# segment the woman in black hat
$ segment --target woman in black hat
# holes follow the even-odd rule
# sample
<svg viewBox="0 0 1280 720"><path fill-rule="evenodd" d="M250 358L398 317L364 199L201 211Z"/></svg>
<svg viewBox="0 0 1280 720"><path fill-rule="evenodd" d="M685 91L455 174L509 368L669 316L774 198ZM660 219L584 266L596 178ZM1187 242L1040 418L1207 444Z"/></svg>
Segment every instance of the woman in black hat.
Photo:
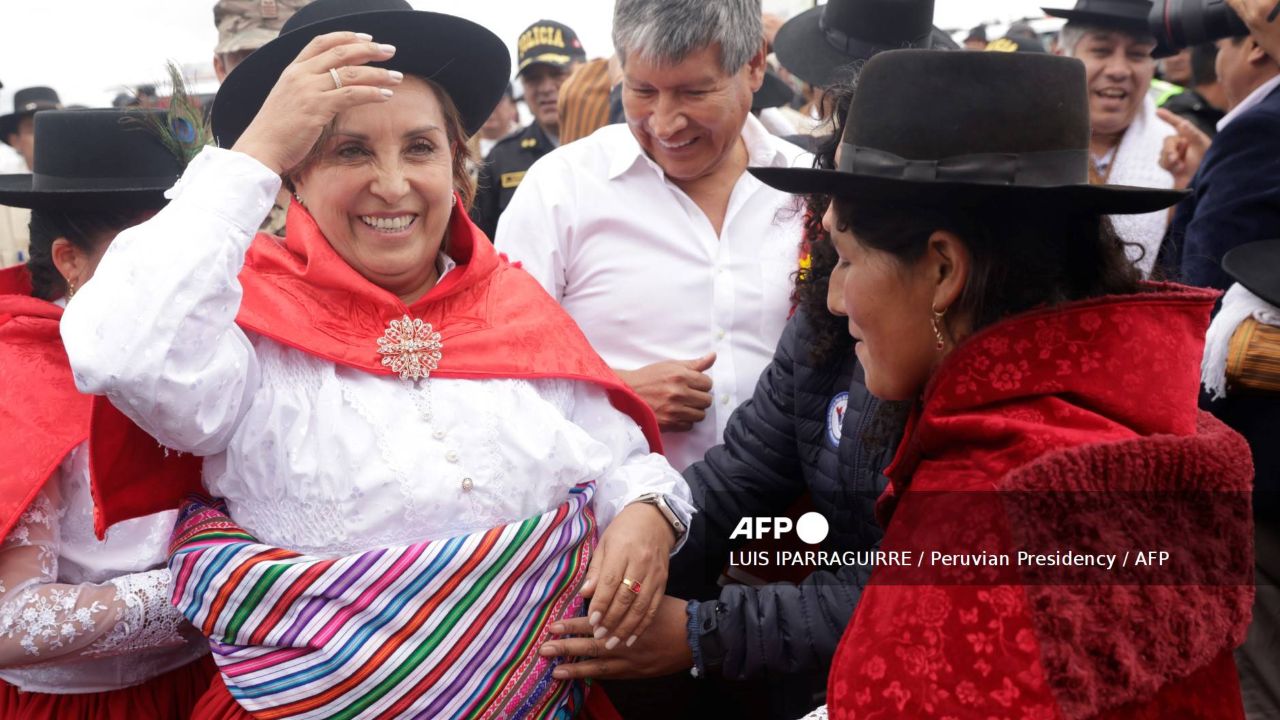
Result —
<svg viewBox="0 0 1280 720"><path fill-rule="evenodd" d="M174 602L215 644L222 677L195 716L520 717L571 714L583 706L586 684L562 679L554 661L535 654L550 622L584 613L609 648L636 641L664 590L668 555L683 535L690 514L687 487L659 454L654 415L605 366L570 320L525 272L508 264L468 219L467 137L481 126L507 86L508 50L489 30L452 16L414 11L402 0L318 0L295 13L278 38L253 53L226 78L211 118L221 148L207 148L184 175L167 210L127 233L63 323L71 360L83 389L105 394L124 415L106 413L95 427L100 509L107 525L151 508L174 507L200 484L137 482L138 470L202 464L203 488L217 497L186 502L173 542ZM254 233L282 181L294 192L285 241ZM167 454L125 419L177 452Z"/></svg>
<svg viewBox="0 0 1280 720"><path fill-rule="evenodd" d="M1248 623L1252 571L1248 497L1251 475L1241 437L1197 409L1198 366L1214 294L1189 287L1142 283L1104 215L1152 211L1176 202L1179 193L1088 184L1088 106L1079 62L1035 54L905 52L881 53L861 73L835 171L755 169L756 176L779 189L834 196L825 220L841 259L830 282L843 288L842 304L869 389L881 399L912 402L915 407L878 506L887 554L874 571L832 664L827 697L831 717L1241 717L1240 698L1232 654Z"/></svg>
<svg viewBox="0 0 1280 720"><path fill-rule="evenodd" d="M87 444L91 398L77 392L58 329L63 310L85 283L117 233L145 219L166 203L162 191L179 177L183 162L149 129L169 122L165 112L42 111L35 119L36 147L34 174L0 176L0 203L31 209L31 261L0 272L0 420L0 642L0 718L40 718L187 717L214 674L206 643L169 603L170 573L164 565L167 537L177 513L157 513L117 526L107 538L95 539Z"/></svg>

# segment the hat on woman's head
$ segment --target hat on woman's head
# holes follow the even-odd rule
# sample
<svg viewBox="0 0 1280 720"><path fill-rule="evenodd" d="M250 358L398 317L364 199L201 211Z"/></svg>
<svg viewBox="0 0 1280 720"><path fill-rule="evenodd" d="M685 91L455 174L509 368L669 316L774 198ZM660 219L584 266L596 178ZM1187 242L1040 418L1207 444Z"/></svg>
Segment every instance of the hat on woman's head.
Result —
<svg viewBox="0 0 1280 720"><path fill-rule="evenodd" d="M1222 268L1226 273L1255 295L1274 306L1280 307L1280 239L1248 243L1234 248L1225 254L1222 261Z"/></svg>
<svg viewBox="0 0 1280 720"><path fill-rule="evenodd" d="M159 208L166 204L164 192L175 184L183 170L184 162L161 138L155 129L169 123L167 112L160 110L50 110L37 113L33 122L36 139L33 173L0 176L0 205L38 209L93 210L127 208Z"/></svg>
<svg viewBox="0 0 1280 720"><path fill-rule="evenodd" d="M816 87L827 87L841 81L855 62L867 60L880 51L908 48L954 49L958 47L950 36L933 25L934 0L830 0L826 4L813 8L787 21L778 31L773 46L779 62L787 71Z"/></svg>
<svg viewBox="0 0 1280 720"><path fill-rule="evenodd" d="M750 168L751 173L770 186L790 193L835 195L841 198L971 205L979 202L1002 201L1063 211L1103 215L1151 212L1175 204L1185 192L1088 183L1090 125L1084 66L1079 60L1041 54L901 50L882 53L868 61L861 73L847 117L836 170Z"/></svg>
<svg viewBox="0 0 1280 720"><path fill-rule="evenodd" d="M372 35L374 42L394 45L397 53L388 61L369 64L433 80L447 91L460 114L468 134L474 134L483 124L505 91L510 75L510 57L507 48L495 34L475 23L449 15L413 10L405 0L318 0L299 9L284 25L279 36L249 55L227 78L217 94L212 113L213 134L221 147L231 147L252 121L279 78L307 44L317 36L342 30Z"/></svg>
<svg viewBox="0 0 1280 720"><path fill-rule="evenodd" d="M1041 8L1047 15L1065 19L1069 22L1105 29L1114 29L1140 36L1151 34L1148 23L1148 18L1153 6L1152 0L1078 0L1072 9Z"/></svg>

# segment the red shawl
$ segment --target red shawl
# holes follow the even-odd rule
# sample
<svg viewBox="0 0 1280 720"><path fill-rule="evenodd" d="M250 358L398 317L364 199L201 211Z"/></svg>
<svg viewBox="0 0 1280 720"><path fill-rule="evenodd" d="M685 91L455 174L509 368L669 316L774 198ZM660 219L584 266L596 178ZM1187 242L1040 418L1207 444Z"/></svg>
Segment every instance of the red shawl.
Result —
<svg viewBox="0 0 1280 720"><path fill-rule="evenodd" d="M920 568L877 567L837 651L829 679L830 717L954 717L1093 718L1242 718L1240 692L1230 651L1243 640L1252 601L1252 529L1249 499L1252 476L1248 448L1239 436L1197 408L1199 365L1215 292L1170 285L1150 285L1139 295L1098 299L1027 313L978 332L949 355L933 378L888 475L891 481L879 508L887 529L882 549L924 552ZM1103 553L1150 550L1173 553L1167 566L1122 568L1118 557L1115 570L1017 567L1016 551ZM1014 557L1012 566L940 567L929 553L934 550L953 555Z"/></svg>
<svg viewBox="0 0 1280 720"><path fill-rule="evenodd" d="M62 307L31 296L30 279L25 265L0 270L0 366L3 370L3 383L0 387L0 480L0 538L6 537L22 513L69 453L88 438L90 398L77 392L59 332Z"/></svg>
<svg viewBox="0 0 1280 720"><path fill-rule="evenodd" d="M452 213L447 250L459 266L428 293L410 306L363 278L335 253L310 215L295 203L288 212L286 240L259 233L251 246L240 278L245 294L236 322L244 329L333 362L375 374L394 375L382 365L377 342L392 321L408 316L429 322L442 337L442 358L432 378L560 378L590 382L605 389L615 407L636 419L654 451L662 451L654 413L609 368L593 350L575 323L528 274L507 262L461 210ZM187 493L201 491L199 458L166 451L102 398L95 398L91 450L99 535L113 523L176 507Z"/></svg>

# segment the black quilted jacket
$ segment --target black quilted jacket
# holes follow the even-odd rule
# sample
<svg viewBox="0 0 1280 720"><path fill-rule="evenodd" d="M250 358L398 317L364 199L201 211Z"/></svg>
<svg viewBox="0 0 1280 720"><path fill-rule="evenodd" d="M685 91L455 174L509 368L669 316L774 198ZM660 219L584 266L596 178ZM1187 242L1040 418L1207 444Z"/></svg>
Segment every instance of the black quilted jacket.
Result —
<svg viewBox="0 0 1280 720"><path fill-rule="evenodd" d="M831 529L822 550L868 550L877 546L882 534L873 514L874 504L886 482L881 472L892 458L893 444L863 440L880 403L863 387L862 370L850 352L820 368L809 363L810 326L801 312L787 324L773 359L760 378L752 398L732 414L722 443L684 472L698 510L686 544L672 562L669 593L703 601L698 612L704 662L727 678L739 680L779 674L813 676L814 686L819 687L871 569L842 567L815 571L798 584L778 583L754 587L742 585L716 586L715 579L733 549L729 538L742 516L780 516L807 491L815 510L827 517ZM849 393L842 424L828 422L836 415L834 402L841 393Z"/></svg>

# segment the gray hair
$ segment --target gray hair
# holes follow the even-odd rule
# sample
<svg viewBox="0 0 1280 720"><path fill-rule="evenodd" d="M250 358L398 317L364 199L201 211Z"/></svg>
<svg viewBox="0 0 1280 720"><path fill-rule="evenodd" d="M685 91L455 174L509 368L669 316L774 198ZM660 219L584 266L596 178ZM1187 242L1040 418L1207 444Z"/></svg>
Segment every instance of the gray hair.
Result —
<svg viewBox="0 0 1280 720"><path fill-rule="evenodd" d="M616 0L612 32L615 49L620 62L625 63L629 54L634 53L648 61L663 65L678 64L691 54L717 43L720 47L720 64L725 73L734 74L760 51L764 41L761 0Z"/></svg>
<svg viewBox="0 0 1280 720"><path fill-rule="evenodd" d="M1131 32L1076 22L1069 22L1061 29L1058 40L1058 46L1062 53L1069 57L1075 57L1076 48L1080 42L1087 34L1098 33L1120 33L1133 36L1143 40L1155 41L1155 37L1148 35L1138 36Z"/></svg>

